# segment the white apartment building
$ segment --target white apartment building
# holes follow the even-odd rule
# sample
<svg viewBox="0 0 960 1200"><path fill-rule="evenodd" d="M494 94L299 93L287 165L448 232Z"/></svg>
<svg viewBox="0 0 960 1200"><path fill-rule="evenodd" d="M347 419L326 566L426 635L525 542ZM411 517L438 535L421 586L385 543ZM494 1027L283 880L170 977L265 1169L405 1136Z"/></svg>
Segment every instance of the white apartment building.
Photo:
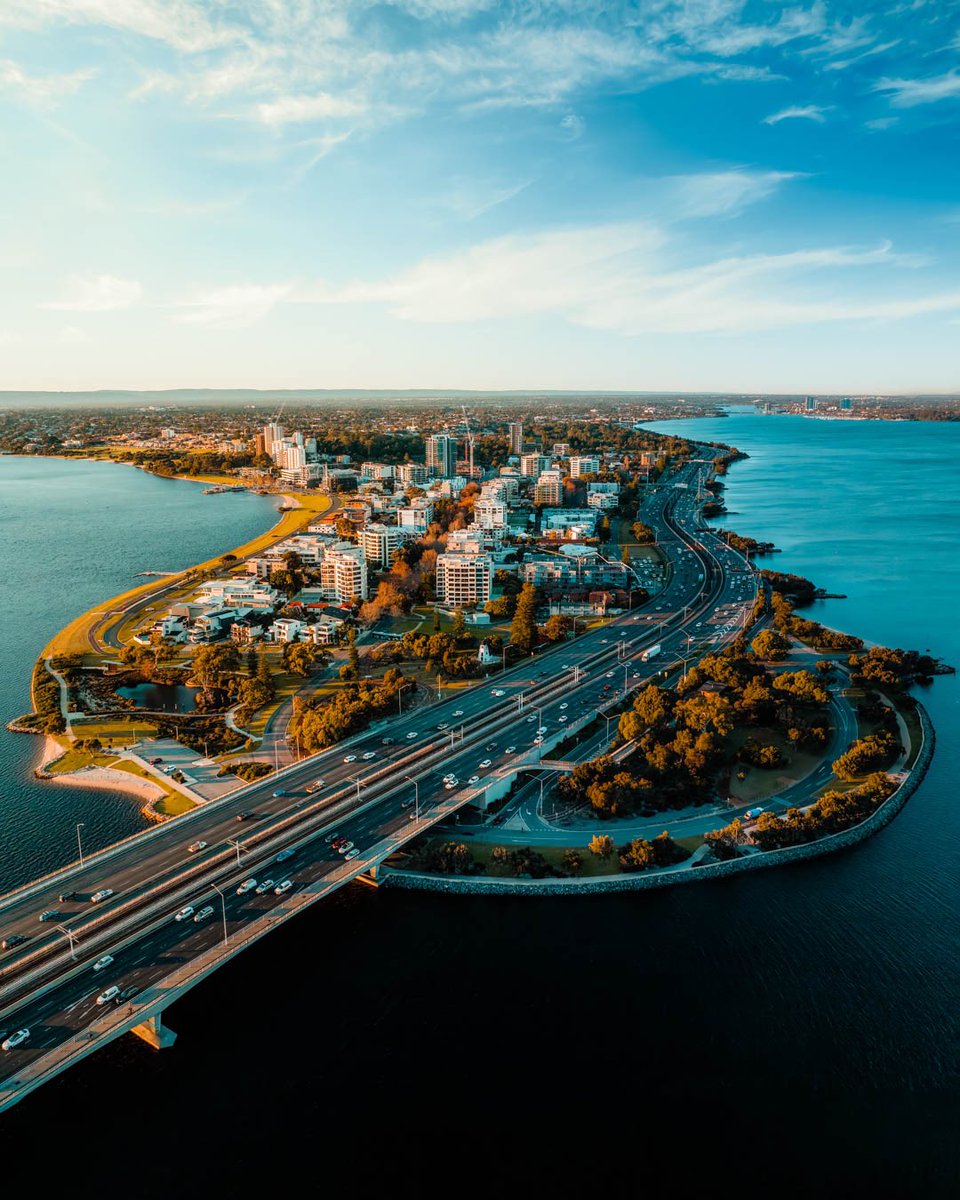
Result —
<svg viewBox="0 0 960 1200"><path fill-rule="evenodd" d="M356 597L364 601L367 597L367 566L363 547L347 542L338 542L327 550L320 565L320 578L321 586L328 597L340 603L347 603Z"/></svg>
<svg viewBox="0 0 960 1200"><path fill-rule="evenodd" d="M411 504L398 510L397 514L399 526L420 533L425 532L433 519L434 513L434 506L433 502L424 498L418 498Z"/></svg>
<svg viewBox="0 0 960 1200"><path fill-rule="evenodd" d="M304 623L297 619L289 618L279 618L271 624L269 631L273 641L279 643L290 643L297 642L304 627Z"/></svg>
<svg viewBox="0 0 960 1200"><path fill-rule="evenodd" d="M569 456L570 450L570 445L567 443L554 443L552 449L553 457L565 458Z"/></svg>
<svg viewBox="0 0 960 1200"><path fill-rule="evenodd" d="M280 471L281 481L303 488L307 488L321 479L322 470L319 464L311 463L305 463L301 466L295 467L282 467Z"/></svg>
<svg viewBox="0 0 960 1200"><path fill-rule="evenodd" d="M521 455L523 453L524 439L524 435L523 422L508 423L508 434L511 454Z"/></svg>
<svg viewBox="0 0 960 1200"><path fill-rule="evenodd" d="M405 485L413 484L418 485L425 483L430 479L431 473L427 466L417 463L405 463L396 467L395 474L397 479Z"/></svg>
<svg viewBox="0 0 960 1200"><path fill-rule="evenodd" d="M486 530L501 529L506 526L508 509L507 505L503 500L481 495L474 504L474 519L479 528Z"/></svg>
<svg viewBox="0 0 960 1200"><path fill-rule="evenodd" d="M393 465L384 463L374 462L363 462L360 468L360 477L364 480L393 480L395 473L395 469Z"/></svg>
<svg viewBox="0 0 960 1200"><path fill-rule="evenodd" d="M536 504L559 505L562 500L562 479L560 470L545 470L539 477L536 484L534 497Z"/></svg>
<svg viewBox="0 0 960 1200"><path fill-rule="evenodd" d="M611 493L619 496L620 486L619 482L613 481L592 481L587 484L587 493Z"/></svg>
<svg viewBox="0 0 960 1200"><path fill-rule="evenodd" d="M582 455L580 456L570 456L570 474L572 478L578 478L586 474L595 474L599 472L600 468L600 456Z"/></svg>
<svg viewBox="0 0 960 1200"><path fill-rule="evenodd" d="M426 440L426 466L432 475L447 478L453 477L456 473L457 453L457 439L447 434L437 434L429 436Z"/></svg>
<svg viewBox="0 0 960 1200"><path fill-rule="evenodd" d="M609 511L617 508L619 503L619 498L617 494L605 492L597 492L589 491L587 497L587 503L590 508L600 511Z"/></svg>
<svg viewBox="0 0 960 1200"><path fill-rule="evenodd" d="M530 478L536 478L543 472L549 469L552 461L550 456L538 453L523 454L520 458L520 473Z"/></svg>
<svg viewBox="0 0 960 1200"><path fill-rule="evenodd" d="M196 595L196 601L208 604L214 603L226 607L244 606L262 611L274 608L278 600L279 592L270 585L259 581L248 579L214 579L206 582L200 587Z"/></svg>
<svg viewBox="0 0 960 1200"><path fill-rule="evenodd" d="M380 523L371 523L358 532L358 545L363 549L368 567L385 570L391 566L395 552L414 535L414 530Z"/></svg>
<svg viewBox="0 0 960 1200"><path fill-rule="evenodd" d="M492 559L486 554L443 553L437 557L436 570L436 589L438 601L449 607L459 608L489 600L493 570Z"/></svg>

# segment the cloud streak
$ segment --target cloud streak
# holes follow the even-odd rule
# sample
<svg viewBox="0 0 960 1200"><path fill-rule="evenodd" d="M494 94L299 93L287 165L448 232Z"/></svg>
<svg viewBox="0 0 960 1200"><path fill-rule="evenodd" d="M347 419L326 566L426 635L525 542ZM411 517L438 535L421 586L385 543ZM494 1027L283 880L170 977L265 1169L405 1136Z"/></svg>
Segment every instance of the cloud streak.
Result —
<svg viewBox="0 0 960 1200"><path fill-rule="evenodd" d="M103 312L127 308L138 302L142 294L142 285L138 282L103 274L93 277L72 276L66 281L62 296L56 300L44 302L39 305L41 309L81 312Z"/></svg>
<svg viewBox="0 0 960 1200"><path fill-rule="evenodd" d="M771 114L764 118L763 123L767 125L776 125L783 121L796 119L807 120L822 124L826 121L826 115L829 110L828 106L811 105L801 106L791 106Z"/></svg>

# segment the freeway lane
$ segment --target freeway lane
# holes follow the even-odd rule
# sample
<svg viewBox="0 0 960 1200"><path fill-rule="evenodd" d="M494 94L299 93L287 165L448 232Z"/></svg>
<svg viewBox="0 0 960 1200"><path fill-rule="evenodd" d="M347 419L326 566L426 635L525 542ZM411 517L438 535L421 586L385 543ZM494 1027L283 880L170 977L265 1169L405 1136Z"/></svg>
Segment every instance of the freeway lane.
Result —
<svg viewBox="0 0 960 1200"><path fill-rule="evenodd" d="M35 1023L40 1033L30 1046L4 1056L0 1071L7 1076L99 1014L84 999L91 989L91 959L133 937L130 949L118 949L115 967L125 986L153 986L208 939L219 937L212 924L184 932L171 918L186 896L210 896L212 883L232 882L260 866L257 844L279 825L286 827L271 841L270 856L282 845L311 837L297 852L299 885L333 874L337 883L351 874L316 834L330 824L325 808L350 808L337 825L363 850L407 839L418 831L403 803L415 789L403 776L416 779L424 822L442 805L467 801L462 785L474 774L484 783L506 767L538 758L534 730L544 727L551 742L564 727L559 716L582 712L588 719L626 683L631 689L683 654L713 612L726 612L728 636L733 634L735 614L752 604L756 579L737 555L711 536L695 537L699 509L692 493L665 487L651 497L643 517L662 532L675 565L668 583L648 614L630 614L441 703L423 706L389 724L390 747L384 746L383 731L369 732L285 771L281 778L243 788L195 813L99 855L96 863L66 873L0 901L4 931L18 926L36 933L38 911L59 905L55 895L66 886L82 893L114 884L117 895L100 909L74 903L60 906L82 938L79 967L64 953L62 934L43 934L0 962L5 1028ZM227 919L239 927L273 902L265 896L256 908L228 899ZM239 834L249 852L239 874L227 836ZM661 659L642 668L641 651L657 640L664 646ZM200 856L188 856L184 846L196 837L212 843ZM236 825L236 812L253 808L262 816L257 822ZM450 770L459 777L461 787L448 792L440 776ZM322 792L308 798L304 788L319 775L325 780ZM145 898L150 884L156 889L150 905ZM279 783L288 795L273 797ZM364 856L352 868L363 869Z"/></svg>

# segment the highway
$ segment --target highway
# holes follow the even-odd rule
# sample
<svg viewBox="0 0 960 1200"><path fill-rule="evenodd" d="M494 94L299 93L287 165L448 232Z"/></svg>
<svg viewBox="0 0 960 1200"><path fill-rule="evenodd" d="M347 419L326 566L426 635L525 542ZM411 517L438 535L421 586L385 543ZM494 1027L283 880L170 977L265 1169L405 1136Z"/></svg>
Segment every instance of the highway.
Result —
<svg viewBox="0 0 960 1200"><path fill-rule="evenodd" d="M700 526L693 464L648 497L641 517L657 531L672 566L666 586L644 610L629 613L441 701L416 705L410 712L209 804L0 898L0 935L27 939L0 955L0 1032L30 1028L30 1040L0 1055L0 1110L77 1056L77 1039L92 1034L91 1049L150 1015L244 945L247 933L263 931L361 873L437 821L545 757L562 756L554 747L568 734L670 665L699 655L702 638L732 639L756 597L757 577L740 556ZM285 895L235 892L245 878L293 881ZM96 1004L96 996L111 986L139 989L122 1010ZM348 863L325 840L335 832L351 840L360 853ZM173 918L186 905L215 908L203 923ZM93 962L108 953L114 961L96 973ZM659 643L658 657L644 663L643 650ZM290 861L275 863L277 852L294 848ZM100 904L89 901L101 889L113 890ZM186 848L198 840L208 844L196 854ZM452 773L460 782L448 789L443 777ZM210 963L192 976L191 963ZM50 911L57 915L41 924L39 914Z"/></svg>

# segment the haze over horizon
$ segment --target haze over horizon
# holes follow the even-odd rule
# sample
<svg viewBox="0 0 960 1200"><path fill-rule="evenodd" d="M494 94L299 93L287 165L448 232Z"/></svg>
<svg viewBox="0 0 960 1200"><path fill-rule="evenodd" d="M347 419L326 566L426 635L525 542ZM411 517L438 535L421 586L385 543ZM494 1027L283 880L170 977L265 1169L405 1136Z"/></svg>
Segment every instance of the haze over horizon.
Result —
<svg viewBox="0 0 960 1200"><path fill-rule="evenodd" d="M223 5L206 0L7 0L0 15L0 95L7 180L0 259L0 386L3 390L310 389L812 393L948 393L957 391L960 91L960 3L922 0L884 12L830 0L794 5L728 0L494 4L489 0L312 0L292 6L252 0Z"/></svg>

